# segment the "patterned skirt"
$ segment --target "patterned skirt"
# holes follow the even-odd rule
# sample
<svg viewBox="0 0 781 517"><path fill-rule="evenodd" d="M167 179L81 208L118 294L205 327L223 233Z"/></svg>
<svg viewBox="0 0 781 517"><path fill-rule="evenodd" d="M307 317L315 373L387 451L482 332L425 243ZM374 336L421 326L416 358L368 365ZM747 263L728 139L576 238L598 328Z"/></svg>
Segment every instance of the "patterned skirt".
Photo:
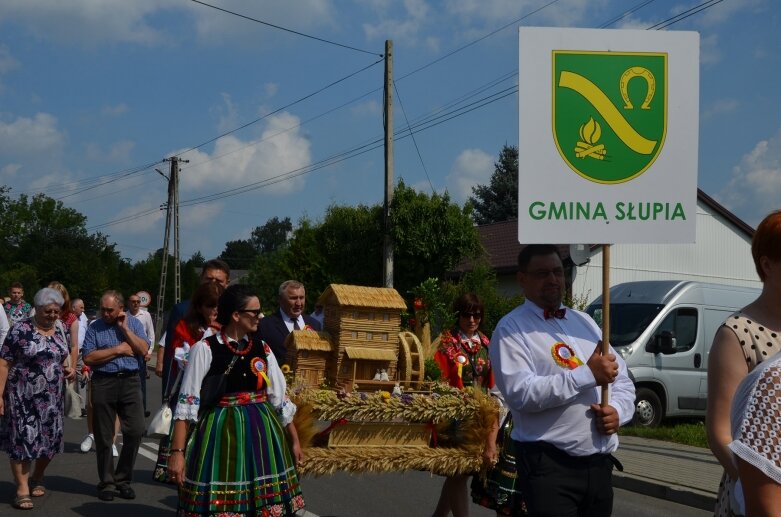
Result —
<svg viewBox="0 0 781 517"><path fill-rule="evenodd" d="M497 441L499 452L497 464L488 471L484 478L477 474L473 476L471 487L471 495L474 503L496 511L497 515L527 515L526 508L521 496L520 483L518 479L514 446L510 435L513 428L513 422L509 413L497 436Z"/></svg>
<svg viewBox="0 0 781 517"><path fill-rule="evenodd" d="M187 443L185 465L185 481L179 492L179 516L223 515L240 516L276 516L291 515L305 506L293 458L286 439L285 431L273 407L265 399L265 394L249 393L238 393L225 396L215 408L200 418Z"/></svg>

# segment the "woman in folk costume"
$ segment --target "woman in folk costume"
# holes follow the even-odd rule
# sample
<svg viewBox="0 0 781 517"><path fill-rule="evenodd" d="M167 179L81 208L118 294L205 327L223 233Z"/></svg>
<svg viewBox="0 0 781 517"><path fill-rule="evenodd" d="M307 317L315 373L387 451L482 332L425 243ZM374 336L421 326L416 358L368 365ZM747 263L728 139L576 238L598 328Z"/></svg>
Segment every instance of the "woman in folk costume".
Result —
<svg viewBox="0 0 781 517"><path fill-rule="evenodd" d="M292 421L297 407L285 397L285 378L269 348L263 341L253 341L250 337L256 329L261 311L259 299L247 285L232 285L219 298L217 321L223 326L219 332L195 344L191 349L174 415L175 425L168 467L169 478L179 485L179 516L228 514L236 516L292 515L304 506L296 466L303 458L295 426ZM224 375L226 390L214 407L201 407L201 386L213 386L212 381ZM188 422L195 422L193 432L187 437Z"/></svg>
<svg viewBox="0 0 781 517"><path fill-rule="evenodd" d="M176 326L170 346L174 348L174 359L172 371L176 377L171 394L165 397L164 403L169 404L172 409L176 408L181 377L188 361L190 348L199 341L219 331L220 327L216 320L218 300L225 288L217 283L212 282L199 285L193 294L190 305L185 315ZM168 472L167 468L171 441L174 426L172 421L171 429L167 437L162 438L159 445L157 463L153 473L153 478L157 481L165 483L173 483L168 477Z"/></svg>
<svg viewBox="0 0 781 517"><path fill-rule="evenodd" d="M479 330L483 314L483 304L479 297L471 292L456 299L453 307L457 320L455 326L442 333L439 346L434 358L450 386L461 389L470 386L501 398L494 386L494 378L488 354L489 339ZM497 452L497 437L499 433L499 420L488 433L483 459L489 469L487 482L476 476L472 484L472 497L474 502L496 510L499 515L517 514L520 509L520 502L514 490L515 480L515 466L511 451L503 451L501 455ZM469 504L467 488L468 474L446 477L434 516L447 516L451 511L455 517L467 516ZM502 437L509 437L510 423L503 425ZM498 462L501 469L496 468Z"/></svg>

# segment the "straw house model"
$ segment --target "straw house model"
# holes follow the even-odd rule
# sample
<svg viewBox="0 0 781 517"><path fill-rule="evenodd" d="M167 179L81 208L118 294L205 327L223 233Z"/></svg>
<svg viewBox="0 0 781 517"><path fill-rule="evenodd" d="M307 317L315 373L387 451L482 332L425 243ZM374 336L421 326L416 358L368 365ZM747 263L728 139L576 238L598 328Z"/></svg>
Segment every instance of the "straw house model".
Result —
<svg viewBox="0 0 781 517"><path fill-rule="evenodd" d="M334 380L352 380L359 383L372 380L378 369L385 369L390 380L394 380L397 376L399 345L399 333L401 325L401 312L406 310L406 303L396 290L391 288L381 288L335 284L330 284L316 302L324 306L324 330L328 332L335 346L335 360L329 366L328 377Z"/></svg>
<svg viewBox="0 0 781 517"><path fill-rule="evenodd" d="M333 348L328 333L309 330L294 330L287 335L285 345L287 351L286 363L295 373L296 380L310 387L318 387L323 383L329 364L334 358Z"/></svg>

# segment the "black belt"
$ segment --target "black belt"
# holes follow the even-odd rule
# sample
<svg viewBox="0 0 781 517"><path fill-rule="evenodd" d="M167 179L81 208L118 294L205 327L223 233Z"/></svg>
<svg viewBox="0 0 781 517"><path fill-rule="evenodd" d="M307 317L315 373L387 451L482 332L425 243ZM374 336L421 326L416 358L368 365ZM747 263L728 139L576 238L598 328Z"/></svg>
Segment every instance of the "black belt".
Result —
<svg viewBox="0 0 781 517"><path fill-rule="evenodd" d="M139 376L139 370L126 370L124 371L111 372L93 371L92 374L93 376L100 377L127 378L125 377Z"/></svg>
<svg viewBox="0 0 781 517"><path fill-rule="evenodd" d="M513 439L517 448L522 451L544 451L571 463L590 463L596 460L600 461L607 459L612 463L617 470L623 472L624 468L620 461L611 454L598 453L585 456L573 456L568 454L564 451L549 443L544 441L528 442L521 442Z"/></svg>

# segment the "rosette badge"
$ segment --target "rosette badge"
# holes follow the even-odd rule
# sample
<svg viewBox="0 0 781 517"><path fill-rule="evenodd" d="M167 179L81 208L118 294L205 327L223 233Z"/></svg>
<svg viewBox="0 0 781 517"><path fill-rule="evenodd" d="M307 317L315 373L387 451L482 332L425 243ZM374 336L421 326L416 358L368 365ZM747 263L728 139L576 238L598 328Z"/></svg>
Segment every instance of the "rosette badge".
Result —
<svg viewBox="0 0 781 517"><path fill-rule="evenodd" d="M568 345L559 341L553 345L551 349L552 356L557 364L562 367L570 369L573 369L584 364L576 355L575 351Z"/></svg>

